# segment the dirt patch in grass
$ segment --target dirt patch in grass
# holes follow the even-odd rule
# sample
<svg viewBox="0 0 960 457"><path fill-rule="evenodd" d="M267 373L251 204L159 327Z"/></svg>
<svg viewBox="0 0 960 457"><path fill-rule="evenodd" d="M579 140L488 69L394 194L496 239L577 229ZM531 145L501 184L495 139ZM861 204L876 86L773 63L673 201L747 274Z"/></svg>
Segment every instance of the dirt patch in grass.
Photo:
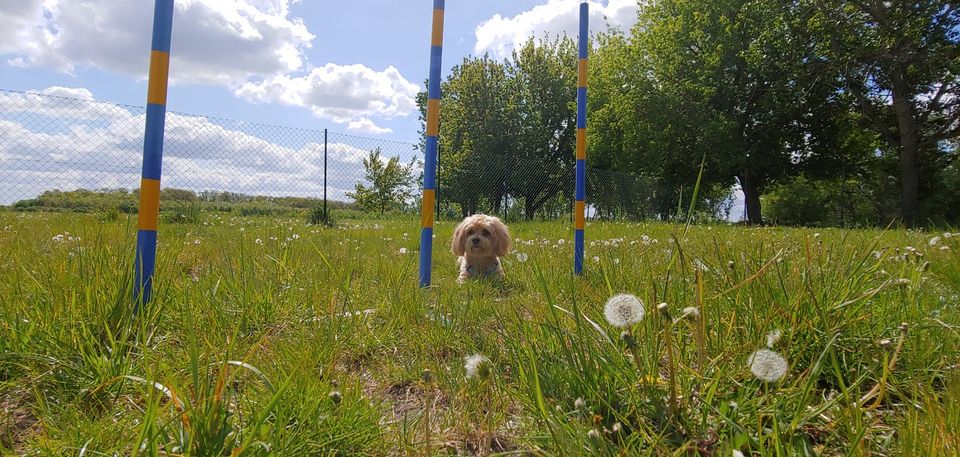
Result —
<svg viewBox="0 0 960 457"><path fill-rule="evenodd" d="M39 421L27 404L28 393L21 390L16 390L1 394L0 399L0 448L16 451L31 436L39 432Z"/></svg>

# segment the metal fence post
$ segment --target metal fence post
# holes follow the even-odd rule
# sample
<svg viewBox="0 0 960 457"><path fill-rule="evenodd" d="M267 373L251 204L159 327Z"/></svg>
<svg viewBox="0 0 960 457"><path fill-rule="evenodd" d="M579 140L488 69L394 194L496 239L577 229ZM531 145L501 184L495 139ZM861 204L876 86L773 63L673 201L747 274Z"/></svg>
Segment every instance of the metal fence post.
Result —
<svg viewBox="0 0 960 457"><path fill-rule="evenodd" d="M140 190L140 205L138 211L138 229L135 259L134 290L134 313L138 310L140 304L149 302L152 295L152 279L155 267L160 195L160 186L168 77L174 0L155 0L153 30L149 72L143 156Z"/></svg>

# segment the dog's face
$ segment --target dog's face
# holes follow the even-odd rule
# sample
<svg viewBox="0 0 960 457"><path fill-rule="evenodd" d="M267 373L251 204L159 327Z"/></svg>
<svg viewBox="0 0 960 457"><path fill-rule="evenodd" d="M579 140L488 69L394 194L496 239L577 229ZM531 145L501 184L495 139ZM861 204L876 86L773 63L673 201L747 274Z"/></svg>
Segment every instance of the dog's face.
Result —
<svg viewBox="0 0 960 457"><path fill-rule="evenodd" d="M472 256L479 257L502 256L508 252L511 246L511 240L507 227L498 218L481 214L477 214L464 219L455 230L451 246L453 253L459 256Z"/></svg>

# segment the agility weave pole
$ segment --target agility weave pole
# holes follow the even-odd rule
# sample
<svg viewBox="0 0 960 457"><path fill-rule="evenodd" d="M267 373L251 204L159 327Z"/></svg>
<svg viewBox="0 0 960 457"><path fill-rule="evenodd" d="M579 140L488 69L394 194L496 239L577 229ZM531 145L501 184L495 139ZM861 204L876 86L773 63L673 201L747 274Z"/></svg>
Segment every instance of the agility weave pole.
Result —
<svg viewBox="0 0 960 457"><path fill-rule="evenodd" d="M589 8L587 3L583 1L580 5L579 14L579 39L577 109L575 192L574 223L574 271L578 276L583 270L584 252L585 205L586 143L587 107L587 75L588 49L587 45Z"/></svg>
<svg viewBox="0 0 960 457"><path fill-rule="evenodd" d="M433 233L436 190L436 171L438 147L441 69L444 9L444 0L434 0L433 12L428 89L427 117L425 146L423 191L421 213L421 224L419 282L420 287L428 287L431 283Z"/></svg>
<svg viewBox="0 0 960 457"><path fill-rule="evenodd" d="M160 186L166 106L174 0L155 0L153 31L149 71L143 158L140 192L140 204L138 212L138 229L135 259L134 292L135 310L143 303L150 301L152 294L152 279L155 268L160 195Z"/></svg>

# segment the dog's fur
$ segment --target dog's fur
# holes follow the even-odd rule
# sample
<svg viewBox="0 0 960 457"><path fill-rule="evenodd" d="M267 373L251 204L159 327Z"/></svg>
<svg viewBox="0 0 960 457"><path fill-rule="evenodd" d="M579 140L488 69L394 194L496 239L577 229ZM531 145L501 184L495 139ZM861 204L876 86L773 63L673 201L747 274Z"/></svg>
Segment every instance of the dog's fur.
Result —
<svg viewBox="0 0 960 457"><path fill-rule="evenodd" d="M458 256L459 272L458 282L462 282L468 278L481 278L488 277L501 280L504 274L499 257L504 256L511 248L511 239L507 226L496 217L479 214L465 218L455 230L451 245L452 252Z"/></svg>

